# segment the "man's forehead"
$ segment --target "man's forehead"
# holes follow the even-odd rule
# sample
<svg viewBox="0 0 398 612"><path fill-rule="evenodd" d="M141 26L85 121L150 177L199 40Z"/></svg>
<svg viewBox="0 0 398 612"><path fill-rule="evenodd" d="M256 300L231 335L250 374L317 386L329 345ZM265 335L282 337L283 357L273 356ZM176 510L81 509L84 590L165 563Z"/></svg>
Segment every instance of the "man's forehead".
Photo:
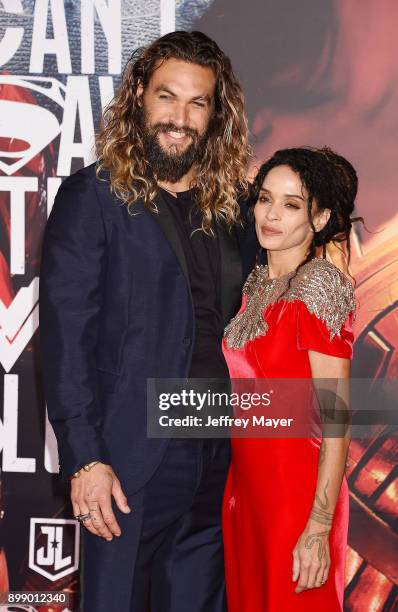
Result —
<svg viewBox="0 0 398 612"><path fill-rule="evenodd" d="M214 90L216 78L212 68L174 58L170 58L165 60L160 61L151 76L150 81L151 87L158 87L162 85L166 85L170 87L183 88L189 86L191 89L204 90L203 93L211 92Z"/></svg>

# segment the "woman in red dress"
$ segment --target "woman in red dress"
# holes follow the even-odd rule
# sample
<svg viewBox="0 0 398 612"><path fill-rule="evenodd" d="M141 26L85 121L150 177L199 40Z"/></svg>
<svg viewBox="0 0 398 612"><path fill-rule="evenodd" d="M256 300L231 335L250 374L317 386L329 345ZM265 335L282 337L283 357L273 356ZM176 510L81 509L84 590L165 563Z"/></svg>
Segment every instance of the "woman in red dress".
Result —
<svg viewBox="0 0 398 612"><path fill-rule="evenodd" d="M353 339L352 326L355 304L352 281L328 260L316 257L317 249L332 240L348 244L357 187L357 175L349 162L329 149L296 148L279 151L262 166L254 182L254 212L256 231L260 244L267 252L267 266L256 266L245 284L241 309L225 330L223 348L232 379L333 379L337 385L336 397L348 403L347 388ZM344 472L349 441L349 426L337 437L326 436L324 419L317 433L303 437L232 438L232 460L224 497L223 518L228 612L271 612L306 611L338 612L343 609L344 571L348 523L348 487ZM292 408L300 407L300 398L296 396ZM288 391L286 382L280 388Z"/></svg>

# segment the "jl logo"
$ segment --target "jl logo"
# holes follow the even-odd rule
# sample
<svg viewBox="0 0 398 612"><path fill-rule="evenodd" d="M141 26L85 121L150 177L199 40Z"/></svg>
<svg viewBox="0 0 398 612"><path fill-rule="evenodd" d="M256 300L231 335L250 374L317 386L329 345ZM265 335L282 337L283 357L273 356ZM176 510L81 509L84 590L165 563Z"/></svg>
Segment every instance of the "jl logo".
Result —
<svg viewBox="0 0 398 612"><path fill-rule="evenodd" d="M80 533L77 521L70 519L53 519L31 518L30 523L29 567L33 570L52 581L55 581L77 570L79 561L79 537Z"/></svg>

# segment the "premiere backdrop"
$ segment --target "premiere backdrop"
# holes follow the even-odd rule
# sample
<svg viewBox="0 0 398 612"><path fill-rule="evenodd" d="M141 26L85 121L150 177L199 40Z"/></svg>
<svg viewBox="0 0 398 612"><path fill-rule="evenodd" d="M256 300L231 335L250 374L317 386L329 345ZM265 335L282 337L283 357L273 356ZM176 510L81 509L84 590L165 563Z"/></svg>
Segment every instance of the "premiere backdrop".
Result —
<svg viewBox="0 0 398 612"><path fill-rule="evenodd" d="M79 532L68 501L68 490L57 479L58 462L55 441L46 418L39 361L38 300L41 238L54 196L63 178L93 160L93 139L101 111L111 98L126 60L134 49L173 29L200 29L212 36L227 51L244 86L256 154L253 167L277 148L302 144L331 146L350 159L359 171L360 187L357 212L365 218L369 233L361 229L353 243L353 266L360 306L356 324L355 377L398 378L398 217L396 213L396 171L398 164L398 126L396 110L398 99L397 39L398 5L395 0L364 2L360 0L252 0L248 2L226 0L0 0L0 353L3 408L0 414L1 473L0 590L67 590L73 595L69 610L77 610ZM351 496L351 520L347 558L345 610L359 612L396 610L398 605L398 538L397 429L377 427L373 436L351 442L348 473ZM51 611L43 605L35 610Z"/></svg>

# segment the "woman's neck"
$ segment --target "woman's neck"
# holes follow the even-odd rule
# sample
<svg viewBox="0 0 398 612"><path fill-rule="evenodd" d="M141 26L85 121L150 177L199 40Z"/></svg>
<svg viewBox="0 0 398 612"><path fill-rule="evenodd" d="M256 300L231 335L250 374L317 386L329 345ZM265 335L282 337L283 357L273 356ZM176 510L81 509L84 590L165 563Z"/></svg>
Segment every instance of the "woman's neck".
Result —
<svg viewBox="0 0 398 612"><path fill-rule="evenodd" d="M277 278L288 274L294 271L305 259L308 253L302 249L304 248L294 248L286 250L278 251L267 250L267 257L269 278Z"/></svg>

